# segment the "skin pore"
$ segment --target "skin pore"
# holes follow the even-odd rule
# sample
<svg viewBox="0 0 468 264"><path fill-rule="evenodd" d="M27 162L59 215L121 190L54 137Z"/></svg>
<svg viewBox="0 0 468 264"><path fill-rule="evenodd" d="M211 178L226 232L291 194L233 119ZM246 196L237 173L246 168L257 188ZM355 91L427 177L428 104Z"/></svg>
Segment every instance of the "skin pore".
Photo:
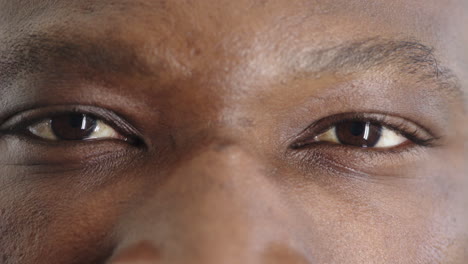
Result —
<svg viewBox="0 0 468 264"><path fill-rule="evenodd" d="M468 262L468 131L466 94L468 87L468 3L464 0L325 0L200 0L194 1L130 0L73 1L69 0L0 0L0 263L47 264L92 263L460 263ZM386 134L386 141L357 143L350 131L370 139ZM79 139L86 131L96 131L89 138ZM80 125L70 134L69 122Z"/></svg>

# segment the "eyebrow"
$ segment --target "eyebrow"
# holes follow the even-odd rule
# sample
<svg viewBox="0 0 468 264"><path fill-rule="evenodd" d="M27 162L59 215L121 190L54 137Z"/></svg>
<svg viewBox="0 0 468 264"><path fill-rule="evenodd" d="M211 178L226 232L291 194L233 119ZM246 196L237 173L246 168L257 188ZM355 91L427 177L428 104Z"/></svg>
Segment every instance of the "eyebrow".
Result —
<svg viewBox="0 0 468 264"><path fill-rule="evenodd" d="M416 77L417 81L433 82L443 91L454 97L463 97L463 92L458 78L451 69L442 65L437 58L433 48L416 41L406 40L391 40L379 38L370 38L364 40L348 43L317 51L306 51L298 55L299 59L294 59L292 68L307 74L319 74L329 72L340 72L345 73L364 72L377 67L382 67L395 66L399 74Z"/></svg>
<svg viewBox="0 0 468 264"><path fill-rule="evenodd" d="M21 72L35 73L55 71L54 67L64 66L75 67L77 69L84 68L102 73L127 74L139 74L144 75L150 73L150 68L147 62L145 62L135 48L129 45L124 42L110 39L102 39L96 40L79 37L74 39L57 37L46 34L32 34L12 45L5 51L0 51L0 79L13 76Z"/></svg>
<svg viewBox="0 0 468 264"><path fill-rule="evenodd" d="M156 78L159 70L165 69L171 65L162 58L155 57L151 58L146 57L134 47L120 40L104 39L95 40L81 37L70 38L62 38L45 34L32 34L13 45L5 52L0 51L0 81L5 78L16 75L21 72L49 72L50 68L59 64L77 68L84 67L100 73L123 74L136 74L142 76L151 75ZM354 42L348 42L329 48L318 50L313 49L299 52L289 59L287 65L296 71L309 75L327 72L347 72L366 71L375 67L393 65L398 66L401 74L412 75L417 75L419 80L436 82L443 91L457 97L464 97L457 77L450 69L443 67L434 54L434 49L417 41L381 39L377 37Z"/></svg>

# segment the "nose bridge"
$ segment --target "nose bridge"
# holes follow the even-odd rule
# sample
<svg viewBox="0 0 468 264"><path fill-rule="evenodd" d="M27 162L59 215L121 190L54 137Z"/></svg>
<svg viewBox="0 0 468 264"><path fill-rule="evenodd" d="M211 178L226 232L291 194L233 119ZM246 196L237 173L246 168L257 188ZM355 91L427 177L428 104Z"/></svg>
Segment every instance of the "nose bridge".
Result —
<svg viewBox="0 0 468 264"><path fill-rule="evenodd" d="M179 165L169 176L161 191L157 191L152 198L143 205L133 218L132 228L138 228L131 231L131 238L117 250L115 259L121 259L128 255L139 255L135 253L127 253L133 250L139 252L145 248L153 258L161 258L160 262L147 262L151 263L187 263L187 257L190 263L257 263L255 252L259 252L261 246L268 237L281 237L278 231L282 229L278 221L271 219L281 219L281 212L276 212L273 205L281 203L274 185L269 180L262 162L245 148L234 143L218 142L209 145L199 151L189 160ZM111 262L115 263L134 263L132 262Z"/></svg>
<svg viewBox="0 0 468 264"><path fill-rule="evenodd" d="M169 189L191 196L195 199L200 199L204 201L211 201L211 196L218 197L214 201L222 202L224 199L240 202L251 194L245 188L261 181L265 184L269 182L266 170L261 159L252 154L247 148L235 143L226 141L217 141L191 153L191 157L186 161L181 162L169 175ZM243 192L237 192L242 188Z"/></svg>
<svg viewBox="0 0 468 264"><path fill-rule="evenodd" d="M173 196L177 197L173 201L182 207L177 214L181 221L179 229L190 228L190 232L206 243L212 243L211 248L221 245L232 244L232 240L241 241L244 245L253 227L252 218L259 212L257 206L264 203L262 195L267 195L271 191L266 191L261 195L256 189L261 186L267 189L274 188L269 182L261 163L256 157L240 146L233 143L217 142L200 151L188 162L178 167L171 176L170 189L174 191ZM190 223L186 222L185 219L190 219Z"/></svg>
<svg viewBox="0 0 468 264"><path fill-rule="evenodd" d="M183 181L187 184L181 185L175 182L185 195L185 199L194 203L190 208L185 208L185 215L182 219L191 219L192 224L195 223L196 228L190 230L199 243L194 248L192 243L186 247L194 249L197 255L201 255L204 262L210 259L217 260L236 259L247 252L251 238L255 233L255 223L254 218L259 212L257 207L262 198L256 190L256 186L268 184L265 173L260 161L245 148L234 143L224 142L215 142L203 150L187 164L181 167L175 172L173 177ZM190 228L190 224L184 221L182 228ZM254 198L259 199L253 203ZM243 256L245 262L247 256Z"/></svg>

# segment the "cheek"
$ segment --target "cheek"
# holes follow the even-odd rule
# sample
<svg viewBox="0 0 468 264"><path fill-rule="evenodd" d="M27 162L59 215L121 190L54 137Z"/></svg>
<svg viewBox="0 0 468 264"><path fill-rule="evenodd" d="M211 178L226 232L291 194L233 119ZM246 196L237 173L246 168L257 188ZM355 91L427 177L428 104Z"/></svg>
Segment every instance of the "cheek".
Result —
<svg viewBox="0 0 468 264"><path fill-rule="evenodd" d="M92 148L86 147L81 149L70 147L62 149L42 148L40 144L31 146L22 141L12 140L10 145L10 141L1 141L9 144L0 148L11 149L6 156L0 153L0 211L0 263L93 263L108 256L112 246L112 231L121 205L118 194L124 194L128 187L118 179L127 178L124 170L134 156L120 147L109 144L99 145L94 152ZM100 158L98 162L87 156L93 154ZM123 156L129 159L116 159ZM106 156L101 153L113 153ZM112 152L108 151L109 146Z"/></svg>
<svg viewBox="0 0 468 264"><path fill-rule="evenodd" d="M43 248L47 248L49 252L44 252L42 257L49 256L53 256L55 260L63 259L56 263L103 263L102 260L106 259L111 255L113 246L112 235L113 226L116 220L115 213L116 208L112 208L110 204L101 203L96 196L97 200L93 201L86 199L80 200L75 203L71 202L63 209L67 211L62 213L57 212L53 220L45 231L47 238L43 244Z"/></svg>
<svg viewBox="0 0 468 264"><path fill-rule="evenodd" d="M119 200L114 198L115 193L108 190L112 189L119 190L113 186L106 186L99 188L84 188L78 184L66 180L69 174L61 178L54 175L49 178L45 175L41 175L41 180L9 185L4 188L0 196L0 240L0 263L101 263L100 260L105 259L111 254L112 244L112 230L117 218ZM28 179L34 178L34 175L28 175ZM82 175L74 175L75 179Z"/></svg>
<svg viewBox="0 0 468 264"><path fill-rule="evenodd" d="M3 250L0 253L0 263L20 263L34 259L34 256L29 256L24 249L28 249L28 252L38 252L40 246L40 242L44 236L44 231L49 221L49 216L39 202L27 197L24 192L12 188L7 190L3 189L0 196L0 248Z"/></svg>
<svg viewBox="0 0 468 264"><path fill-rule="evenodd" d="M408 177L368 178L338 177L334 175L315 176L315 182L298 182L290 182L290 203L299 208L295 211L303 212L296 218L308 226L309 236L320 237L320 245L310 243L309 248L320 248L319 252L326 255L323 260L331 259L338 260L337 263L367 263L371 260L377 263L438 263L452 255L455 250L460 257L461 245L458 241L463 227L453 222L455 216L461 207L454 204L456 200L452 193L455 188L448 186L454 183L453 178L460 174L448 170L446 165L435 171L434 163L429 163L414 169ZM442 184L438 181L442 178L447 181ZM453 245L460 247L454 250Z"/></svg>

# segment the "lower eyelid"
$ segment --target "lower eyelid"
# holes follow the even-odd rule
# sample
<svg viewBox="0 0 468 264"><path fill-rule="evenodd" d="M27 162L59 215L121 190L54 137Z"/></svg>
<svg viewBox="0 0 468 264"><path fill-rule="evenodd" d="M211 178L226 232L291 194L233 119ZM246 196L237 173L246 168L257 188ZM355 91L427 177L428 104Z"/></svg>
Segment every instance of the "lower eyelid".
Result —
<svg viewBox="0 0 468 264"><path fill-rule="evenodd" d="M427 158L428 149L418 145L411 147L402 146L390 149L375 149L355 148L351 152L349 147L335 144L328 144L324 142L320 142L313 147L292 150L291 154L294 159L300 161L299 167L306 171L313 171L318 168L322 168L326 171L330 171L334 174L341 174L347 177L351 175L358 177L371 177L373 178L377 176L396 177L402 175L395 175L396 172L391 174L383 172L406 166L413 165L418 162L425 161Z"/></svg>
<svg viewBox="0 0 468 264"><path fill-rule="evenodd" d="M25 173L32 176L38 173L49 176L57 172L70 173L77 173L81 177L85 171L93 171L92 177L96 177L96 173L108 174L109 170L126 167L142 156L144 149L131 147L127 144L121 141L116 140L112 141L100 141L89 144L83 142L79 143L71 141L64 142L37 140L30 137L26 137L20 140L13 134L11 140L7 140L6 143L11 153L4 162L11 164L17 168L15 172L19 172L20 168L25 169ZM63 174L56 175L63 177Z"/></svg>

